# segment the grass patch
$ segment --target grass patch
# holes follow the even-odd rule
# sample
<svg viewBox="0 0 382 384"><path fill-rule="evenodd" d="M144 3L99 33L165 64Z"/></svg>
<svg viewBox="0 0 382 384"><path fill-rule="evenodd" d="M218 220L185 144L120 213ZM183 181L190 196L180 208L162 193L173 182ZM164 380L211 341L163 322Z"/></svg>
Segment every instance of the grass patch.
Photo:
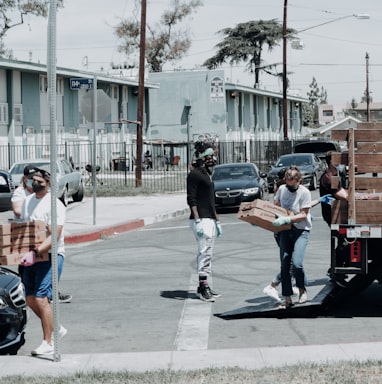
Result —
<svg viewBox="0 0 382 384"><path fill-rule="evenodd" d="M150 195L159 192L153 188L149 187L139 187L139 188L131 186L108 185L98 185L96 188L96 193L97 197L118 197L129 196L146 195ZM93 189L88 187L85 190L85 196L90 197L93 195Z"/></svg>
<svg viewBox="0 0 382 384"><path fill-rule="evenodd" d="M340 362L333 364L310 364L277 368L265 368L257 370L248 370L236 368L210 369L187 371L177 371L165 370L141 373L121 372L117 373L96 371L89 373L79 373L71 375L57 377L49 376L40 376L30 377L18 375L4 377L2 381L8 384L44 384L48 382L52 384L152 384L201 384L205 383L212 384L272 384L276 383L301 384L365 384L380 384L382 374L382 361L356 362Z"/></svg>

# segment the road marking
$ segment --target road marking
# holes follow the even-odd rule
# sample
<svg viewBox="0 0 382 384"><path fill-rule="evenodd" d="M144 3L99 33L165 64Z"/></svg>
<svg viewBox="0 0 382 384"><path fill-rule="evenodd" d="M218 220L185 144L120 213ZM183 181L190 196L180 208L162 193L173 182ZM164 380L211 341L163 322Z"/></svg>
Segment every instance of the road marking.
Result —
<svg viewBox="0 0 382 384"><path fill-rule="evenodd" d="M212 308L212 302L205 302L199 299L193 298L187 298L184 303L182 314L179 322L177 334L175 339L175 343L176 350L184 351L201 350L207 350L208 346L209 326ZM195 292L198 284L197 275L192 273L190 281L189 291ZM209 282L212 282L210 278Z"/></svg>

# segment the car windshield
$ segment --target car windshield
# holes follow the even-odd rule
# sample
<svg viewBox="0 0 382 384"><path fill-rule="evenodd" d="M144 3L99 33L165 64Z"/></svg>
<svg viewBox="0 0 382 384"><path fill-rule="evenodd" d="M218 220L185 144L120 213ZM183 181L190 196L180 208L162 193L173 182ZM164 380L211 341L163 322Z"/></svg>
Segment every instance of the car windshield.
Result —
<svg viewBox="0 0 382 384"><path fill-rule="evenodd" d="M312 160L310 156L284 156L286 157L281 157L278 161L276 165L276 167L284 167L294 165L299 166L312 164Z"/></svg>
<svg viewBox="0 0 382 384"><path fill-rule="evenodd" d="M24 170L25 167L30 164L36 167L45 166L49 165L49 163L47 162L38 162L34 163L23 163L15 164L10 173L13 174L23 174ZM57 170L58 172L58 169Z"/></svg>
<svg viewBox="0 0 382 384"><path fill-rule="evenodd" d="M245 179L250 178L257 177L256 171L251 167L223 167L225 168L221 168L215 169L215 170L212 177L214 181L229 179Z"/></svg>

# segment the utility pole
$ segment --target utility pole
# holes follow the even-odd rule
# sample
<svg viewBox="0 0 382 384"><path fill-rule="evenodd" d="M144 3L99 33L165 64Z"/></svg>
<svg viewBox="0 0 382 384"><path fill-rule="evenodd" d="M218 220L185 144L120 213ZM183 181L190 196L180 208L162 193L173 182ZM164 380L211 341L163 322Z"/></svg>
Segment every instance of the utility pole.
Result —
<svg viewBox="0 0 382 384"><path fill-rule="evenodd" d="M138 99L137 122L137 131L136 154L136 168L135 172L136 180L136 187L142 187L142 153L143 141L142 136L144 117L144 101L145 89L144 84L145 62L145 51L146 43L145 45L146 25L146 0L141 0L141 15L140 38L140 47L139 70Z"/></svg>
<svg viewBox="0 0 382 384"><path fill-rule="evenodd" d="M284 141L288 141L288 109L287 90L288 86L287 82L287 0L284 0L283 28L283 85L283 127Z"/></svg>
<svg viewBox="0 0 382 384"><path fill-rule="evenodd" d="M366 61L366 95L367 113L367 122L370 122L370 101L369 82L369 55L367 52L365 57Z"/></svg>

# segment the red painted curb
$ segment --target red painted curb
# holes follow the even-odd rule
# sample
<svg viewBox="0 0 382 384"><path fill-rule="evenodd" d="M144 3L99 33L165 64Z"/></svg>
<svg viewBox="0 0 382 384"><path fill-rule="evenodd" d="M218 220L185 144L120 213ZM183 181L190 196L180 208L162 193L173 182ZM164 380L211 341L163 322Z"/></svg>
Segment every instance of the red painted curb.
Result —
<svg viewBox="0 0 382 384"><path fill-rule="evenodd" d="M144 219L138 220L119 225L113 226L82 234L65 236L65 244L74 244L93 241L98 240L106 236L110 236L116 233L126 232L132 230L139 228L144 226Z"/></svg>

